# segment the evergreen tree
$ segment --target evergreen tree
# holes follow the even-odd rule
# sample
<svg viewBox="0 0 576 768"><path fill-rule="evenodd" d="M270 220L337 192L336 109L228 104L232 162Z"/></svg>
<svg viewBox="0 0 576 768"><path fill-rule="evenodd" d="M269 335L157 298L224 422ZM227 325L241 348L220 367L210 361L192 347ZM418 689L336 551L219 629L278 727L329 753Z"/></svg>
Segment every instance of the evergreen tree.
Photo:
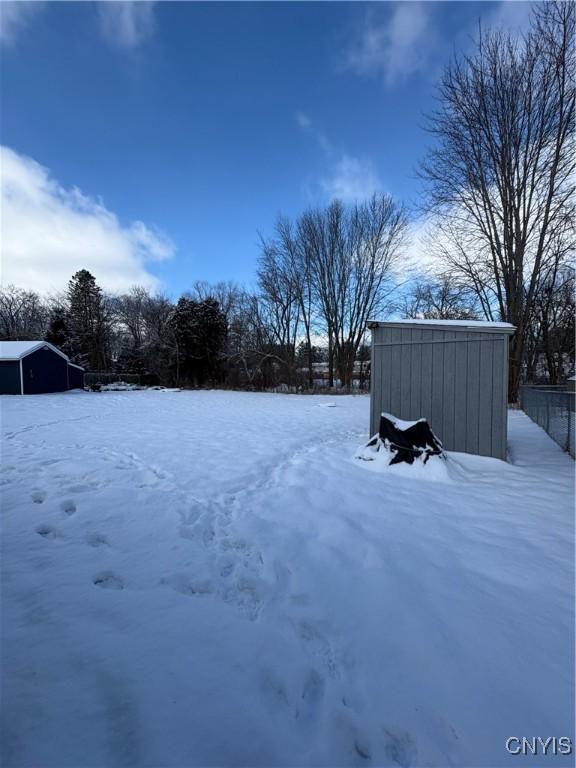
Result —
<svg viewBox="0 0 576 768"><path fill-rule="evenodd" d="M109 345L110 325L107 311L101 289L96 283L94 276L88 271L84 269L75 273L69 283L67 292L68 306L68 326L70 333L70 353L75 361L94 371L102 371L107 369L109 365Z"/></svg>
<svg viewBox="0 0 576 768"><path fill-rule="evenodd" d="M142 374L146 373L146 366L142 349L137 347L132 342L128 342L121 345L115 363L115 370L120 373Z"/></svg>
<svg viewBox="0 0 576 768"><path fill-rule="evenodd" d="M70 332L68 326L68 314L65 308L61 307L57 307L51 311L50 317L49 326L45 336L45 341L49 342L67 354L71 354L70 343Z"/></svg>
<svg viewBox="0 0 576 768"><path fill-rule="evenodd" d="M219 376L220 362L226 339L227 327L226 317L215 298L207 298L199 302L184 296L179 299L171 318L171 324L177 348L177 370L176 377L194 385L203 385L208 378L213 380Z"/></svg>
<svg viewBox="0 0 576 768"><path fill-rule="evenodd" d="M201 363L198 367L199 371L200 383L204 383L208 378L213 381L219 377L221 370L221 357L225 346L227 335L227 317L221 309L218 301L209 297L198 303L196 310L196 348L197 360Z"/></svg>

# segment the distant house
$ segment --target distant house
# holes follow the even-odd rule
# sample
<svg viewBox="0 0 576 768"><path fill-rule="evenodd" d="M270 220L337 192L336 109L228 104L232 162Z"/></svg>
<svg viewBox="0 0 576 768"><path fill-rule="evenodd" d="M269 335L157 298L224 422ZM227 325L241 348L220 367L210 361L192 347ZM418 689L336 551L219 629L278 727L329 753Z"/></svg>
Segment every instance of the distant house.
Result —
<svg viewBox="0 0 576 768"><path fill-rule="evenodd" d="M38 394L64 391L84 387L84 369L72 363L66 355L50 343L43 341L1 341L0 346L0 394Z"/></svg>

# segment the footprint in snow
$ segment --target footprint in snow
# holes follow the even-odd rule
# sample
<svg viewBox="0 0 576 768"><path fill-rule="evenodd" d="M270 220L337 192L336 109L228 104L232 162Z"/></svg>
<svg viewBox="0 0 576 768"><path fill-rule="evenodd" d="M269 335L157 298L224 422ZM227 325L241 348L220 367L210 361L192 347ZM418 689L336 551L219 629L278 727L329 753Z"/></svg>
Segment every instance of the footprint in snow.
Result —
<svg viewBox="0 0 576 768"><path fill-rule="evenodd" d="M371 760L372 756L367 742L359 737L354 740L354 749L357 754L364 760Z"/></svg>
<svg viewBox="0 0 576 768"><path fill-rule="evenodd" d="M258 618L262 605L262 599L258 580L250 576L242 575L229 587L225 590L222 596L225 602L238 610L239 612L253 622Z"/></svg>
<svg viewBox="0 0 576 768"><path fill-rule="evenodd" d="M220 566L220 574L222 578L229 578L235 570L235 563L231 561L223 561Z"/></svg>
<svg viewBox="0 0 576 768"><path fill-rule="evenodd" d="M60 535L59 531L55 528L49 525L38 525L35 530L38 534L44 538L49 539L57 539Z"/></svg>
<svg viewBox="0 0 576 768"><path fill-rule="evenodd" d="M318 702L323 698L325 685L323 677L315 670L311 670L303 686L301 697L304 701Z"/></svg>
<svg viewBox="0 0 576 768"><path fill-rule="evenodd" d="M240 538L232 538L224 535L219 543L222 551L235 557L248 569L257 572L259 572L264 564L264 560L261 552L253 547L247 540Z"/></svg>
<svg viewBox="0 0 576 768"><path fill-rule="evenodd" d="M110 546L110 542L105 535L98 533L92 533L87 535L86 542L92 547L96 548L104 546Z"/></svg>
<svg viewBox="0 0 576 768"><path fill-rule="evenodd" d="M94 576L93 581L94 585L104 589L123 590L124 588L124 583L122 579L111 571L105 571Z"/></svg>
<svg viewBox="0 0 576 768"><path fill-rule="evenodd" d="M97 489L100 485L100 483L96 481L91 481L87 483L81 483L69 486L66 490L71 493L86 493Z"/></svg>
<svg viewBox="0 0 576 768"><path fill-rule="evenodd" d="M330 642L316 625L308 621L299 621L295 627L297 635L304 644L308 651L315 657L322 661L331 677L337 676L338 672L338 665L335 653Z"/></svg>
<svg viewBox="0 0 576 768"><path fill-rule="evenodd" d="M267 701L269 708L273 711L283 711L290 707L290 702L286 688L283 682L270 670L263 670L261 674L261 679L260 686L262 694Z"/></svg>
<svg viewBox="0 0 576 768"><path fill-rule="evenodd" d="M60 507L61 511L62 511L68 515L71 515L75 513L77 509L75 502L71 499L65 499L60 503Z"/></svg>
<svg viewBox="0 0 576 768"><path fill-rule="evenodd" d="M195 597L205 597L211 595L214 591L212 583L209 579L195 578L184 575L180 575L167 579L162 579L160 583L168 583L176 591L188 596Z"/></svg>
<svg viewBox="0 0 576 768"><path fill-rule="evenodd" d="M385 750L387 757L402 768L410 768L414 763L417 753L416 744L413 738L407 732L401 733L395 733L384 727L383 730L386 736L386 743Z"/></svg>
<svg viewBox="0 0 576 768"><path fill-rule="evenodd" d="M48 494L44 491L38 490L40 491L35 491L31 494L31 498L34 503L38 504L42 504L45 500Z"/></svg>
<svg viewBox="0 0 576 768"><path fill-rule="evenodd" d="M301 701L298 710L297 717L305 722L308 722L315 719L318 713L325 695L325 679L320 673L313 669L307 674L301 693Z"/></svg>

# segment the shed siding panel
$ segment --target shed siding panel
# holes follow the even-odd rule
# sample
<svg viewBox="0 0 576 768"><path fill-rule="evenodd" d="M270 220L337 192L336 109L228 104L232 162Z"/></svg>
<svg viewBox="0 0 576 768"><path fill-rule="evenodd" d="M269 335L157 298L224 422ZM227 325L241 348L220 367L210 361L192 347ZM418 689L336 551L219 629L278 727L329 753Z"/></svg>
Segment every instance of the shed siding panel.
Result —
<svg viewBox="0 0 576 768"><path fill-rule="evenodd" d="M409 353L411 360L410 393L410 403L409 414L405 418L409 420L415 418L414 413L421 413L422 363L422 345L414 342L420 341L422 337L420 329L414 328L412 332L412 339L413 343L410 348Z"/></svg>
<svg viewBox="0 0 576 768"><path fill-rule="evenodd" d="M378 412L378 423L382 411L390 412L391 408L392 386L392 377L391 373L392 367L392 346L383 346L382 351L381 368L385 378L383 384L383 395L382 406Z"/></svg>
<svg viewBox="0 0 576 768"><path fill-rule="evenodd" d="M391 381L390 412L394 415L399 414L401 409L401 377L402 355L402 348L400 344L402 337L403 330L399 329L391 329L391 369L389 373Z"/></svg>
<svg viewBox="0 0 576 768"><path fill-rule="evenodd" d="M494 347L493 362L492 396L493 400L492 424L493 441L492 439L492 455L505 459L507 451L507 395L508 379L507 375L508 365L508 339L505 337L497 340Z"/></svg>
<svg viewBox="0 0 576 768"><path fill-rule="evenodd" d="M389 409L390 395L390 347L384 345L388 344L390 339L390 329L386 328L378 328L376 337L378 345L375 350L376 365L375 367L380 379L380 398L375 404L373 411L373 419L371 431L372 435L378 432L381 412Z"/></svg>
<svg viewBox="0 0 576 768"><path fill-rule="evenodd" d="M454 354L455 358L454 397L454 450L463 452L467 450L467 444L466 440L467 430L467 381L468 359L468 344L461 341L455 344Z"/></svg>
<svg viewBox="0 0 576 768"><path fill-rule="evenodd" d="M401 367L400 372L401 390L400 409L398 415L400 418L409 419L411 411L410 393L411 375L411 354L407 353L411 350L410 342L412 341L412 329L408 328L401 331L401 340L403 344L408 344L409 346L401 348L400 363Z"/></svg>
<svg viewBox="0 0 576 768"><path fill-rule="evenodd" d="M425 418L431 422L432 402L432 383L433 361L433 344L426 343L432 338L431 332L427 330L422 330L421 365L421 412L417 418L421 417Z"/></svg>
<svg viewBox="0 0 576 768"><path fill-rule="evenodd" d="M480 349L479 399L479 455L492 456L492 392L493 354L494 338L489 334L479 334L482 340L479 345Z"/></svg>
<svg viewBox="0 0 576 768"><path fill-rule="evenodd" d="M70 365L68 367L68 385L69 389L75 389L84 387L84 371L80 369Z"/></svg>
<svg viewBox="0 0 576 768"><path fill-rule="evenodd" d="M374 342L375 342L376 330L373 331L371 348L370 361L370 435L374 435L374 418L375 404L381 401L381 377L376 372L376 360L378 356L377 348Z"/></svg>
<svg viewBox="0 0 576 768"><path fill-rule="evenodd" d="M509 371L508 363L509 357L509 349L510 337L506 336L504 339L504 354L502 366L503 374L503 388L501 401L503 409L503 421L504 429L502 450L503 452L503 458L507 458L507 423L508 393Z"/></svg>
<svg viewBox="0 0 576 768"><path fill-rule="evenodd" d="M456 343L447 343L443 345L444 347L444 357L443 390L442 394L443 404L443 432L442 441L449 445L454 445L454 418L455 404L454 400L455 386L455 359ZM446 331L445 336L446 341L456 338L456 332Z"/></svg>
<svg viewBox="0 0 576 768"><path fill-rule="evenodd" d="M381 352L382 348L379 344L382 339L384 329L378 328L373 331L373 340L371 354L371 392L374 392L374 397L371 396L371 421L370 434L373 435L378 431L378 418L377 414L383 397L383 388L385 380L382 368L382 356Z"/></svg>
<svg viewBox="0 0 576 768"><path fill-rule="evenodd" d="M480 366L480 342L471 337L468 344L468 358L466 388L467 392L466 403L466 420L467 424L466 439L466 451L474 453L478 453L479 443L479 412L478 412L480 388L479 384Z"/></svg>
<svg viewBox="0 0 576 768"><path fill-rule="evenodd" d="M431 344L432 353L431 400L431 408L429 421L433 431L438 435L441 441L445 440L444 433L444 413L443 390L444 364L445 332L441 331L433 331L433 342L443 342Z"/></svg>
<svg viewBox="0 0 576 768"><path fill-rule="evenodd" d="M22 358L22 369L25 394L36 394L66 391L68 387L68 363L64 358L48 348L42 348Z"/></svg>
<svg viewBox="0 0 576 768"><path fill-rule="evenodd" d="M18 360L12 361L5 361L0 361L0 394L21 394L20 371L20 363Z"/></svg>
<svg viewBox="0 0 576 768"><path fill-rule="evenodd" d="M503 342L499 339L493 344L491 383L492 410L491 415L491 432L492 436L491 455L495 455L500 456L501 452L502 434L502 430L503 426L501 420L502 414L502 410L499 406L500 390L501 384L502 372L498 370L500 366Z"/></svg>

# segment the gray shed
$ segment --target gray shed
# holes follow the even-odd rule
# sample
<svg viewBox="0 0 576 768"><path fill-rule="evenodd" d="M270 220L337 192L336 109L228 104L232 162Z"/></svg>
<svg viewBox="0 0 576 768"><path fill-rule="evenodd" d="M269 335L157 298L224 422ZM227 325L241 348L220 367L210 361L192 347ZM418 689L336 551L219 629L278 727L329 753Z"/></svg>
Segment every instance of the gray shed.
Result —
<svg viewBox="0 0 576 768"><path fill-rule="evenodd" d="M386 412L405 420L426 419L447 450L459 451L505 459L507 447L508 341L515 329L511 324L473 321L399 320L388 322L371 322L372 338L370 435L378 433L380 414Z"/></svg>

